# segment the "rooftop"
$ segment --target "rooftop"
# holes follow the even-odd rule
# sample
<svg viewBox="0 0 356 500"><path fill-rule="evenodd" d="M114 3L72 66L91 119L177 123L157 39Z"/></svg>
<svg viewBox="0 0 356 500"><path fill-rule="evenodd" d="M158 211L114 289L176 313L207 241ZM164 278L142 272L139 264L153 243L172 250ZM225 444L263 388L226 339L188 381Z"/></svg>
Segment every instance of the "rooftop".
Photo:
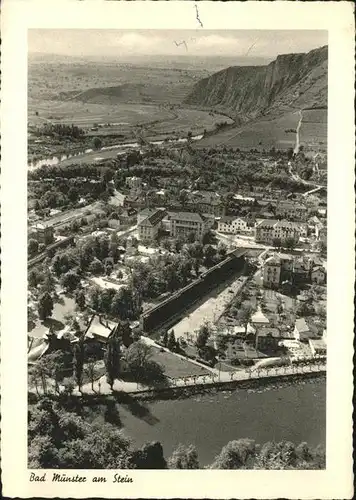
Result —
<svg viewBox="0 0 356 500"><path fill-rule="evenodd" d="M221 216L220 222L223 222L228 223L234 221L240 220L244 222L246 222L244 218L236 216L223 216L222 218Z"/></svg>
<svg viewBox="0 0 356 500"><path fill-rule="evenodd" d="M166 214L165 210L160 209L156 209L156 210L138 224L140 226L148 225L153 226L157 225L164 217Z"/></svg>
<svg viewBox="0 0 356 500"><path fill-rule="evenodd" d="M187 221L204 222L204 218L199 213L189 212L176 212L171 214L171 219L174 220L179 221L179 220L183 221Z"/></svg>
<svg viewBox="0 0 356 500"><path fill-rule="evenodd" d="M309 345L315 349L316 350L322 350L322 351L326 350L326 344L324 340L322 339L309 339Z"/></svg>
<svg viewBox="0 0 356 500"><path fill-rule="evenodd" d="M306 318L298 318L297 320L296 318L295 327L297 328L299 332L309 332L310 330L310 329L305 319Z"/></svg>
<svg viewBox="0 0 356 500"><path fill-rule="evenodd" d="M271 336L275 338L279 338L280 336L280 332L277 328L267 327L263 327L259 329L258 328L257 335L260 337L264 337Z"/></svg>
<svg viewBox="0 0 356 500"><path fill-rule="evenodd" d="M269 324L269 320L268 319L263 313L260 309L254 313L251 318L251 322L257 324Z"/></svg>
<svg viewBox="0 0 356 500"><path fill-rule="evenodd" d="M110 321L101 319L98 315L94 315L91 320L89 325L85 333L85 338L91 338L98 337L107 340L116 326L116 324Z"/></svg>

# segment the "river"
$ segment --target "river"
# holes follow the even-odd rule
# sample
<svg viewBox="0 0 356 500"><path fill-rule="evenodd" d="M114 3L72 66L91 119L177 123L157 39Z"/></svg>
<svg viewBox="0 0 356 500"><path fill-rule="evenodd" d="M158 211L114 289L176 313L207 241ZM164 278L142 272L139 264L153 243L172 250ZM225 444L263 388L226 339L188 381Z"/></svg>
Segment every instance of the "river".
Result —
<svg viewBox="0 0 356 500"><path fill-rule="evenodd" d="M34 170L44 165L48 165L50 166L62 164L60 165L67 166L73 163L88 163L115 157L119 153L117 152L124 153L129 149L136 149L140 147L139 142L132 142L128 143L124 143L103 147L101 149L93 151L92 149L88 149L82 152L74 154L63 155L60 157L54 156L50 158L41 159L30 163L28 165L29 170ZM186 138L179 138L175 139L171 139L165 142L164 140L149 141L149 144L156 145L185 143L189 140ZM202 139L204 135L198 135L191 138L192 141L197 141Z"/></svg>
<svg viewBox="0 0 356 500"><path fill-rule="evenodd" d="M246 437L254 439L258 442L289 440L298 444L304 440L312 446L325 445L326 437L326 388L325 377L312 380L302 380L300 384L288 385L280 383L279 387L272 383L267 389L242 389L231 392L225 391L183 399L142 403L148 411L144 418L135 416L124 406L120 405L119 412L122 423L127 432L133 439L135 445L140 446L144 443L156 440L162 443L165 456L169 457L178 444L195 444L198 453L201 466L210 464L223 446L232 440Z"/></svg>

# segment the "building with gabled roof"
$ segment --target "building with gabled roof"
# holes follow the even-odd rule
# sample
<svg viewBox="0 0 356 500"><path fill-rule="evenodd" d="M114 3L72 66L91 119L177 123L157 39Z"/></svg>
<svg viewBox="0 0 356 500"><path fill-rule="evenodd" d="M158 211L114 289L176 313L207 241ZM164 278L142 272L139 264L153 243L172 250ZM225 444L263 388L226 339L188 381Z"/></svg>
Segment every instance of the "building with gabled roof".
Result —
<svg viewBox="0 0 356 500"><path fill-rule="evenodd" d="M279 240L284 241L289 238L293 238L298 242L301 235L301 229L298 223L291 222L286 220L264 219L256 224L255 233L255 241L258 242L273 244L274 240Z"/></svg>
<svg viewBox="0 0 356 500"><path fill-rule="evenodd" d="M152 209L146 209L148 215L142 218L142 212L139 213L138 218L140 220L137 225L138 227L138 231L139 239L143 241L150 241L154 240L157 235L159 230L162 225L162 221L166 214L166 211L163 209L155 209L151 212Z"/></svg>
<svg viewBox="0 0 356 500"><path fill-rule="evenodd" d="M254 224L250 221L244 218L235 216L223 216L218 222L218 231L224 233L233 234L237 234L241 232L251 232L254 228Z"/></svg>
<svg viewBox="0 0 356 500"><path fill-rule="evenodd" d="M225 213L225 207L221 196L217 193L213 191L208 191L203 190L199 191L195 191L191 192L188 200L186 204L186 208L202 213L212 214L216 216L223 216Z"/></svg>
<svg viewBox="0 0 356 500"><path fill-rule="evenodd" d="M96 315L94 314L91 319L89 324L85 332L84 337L87 340L96 340L100 342L106 343L111 336L115 330L117 326L114 322L102 319L101 315Z"/></svg>

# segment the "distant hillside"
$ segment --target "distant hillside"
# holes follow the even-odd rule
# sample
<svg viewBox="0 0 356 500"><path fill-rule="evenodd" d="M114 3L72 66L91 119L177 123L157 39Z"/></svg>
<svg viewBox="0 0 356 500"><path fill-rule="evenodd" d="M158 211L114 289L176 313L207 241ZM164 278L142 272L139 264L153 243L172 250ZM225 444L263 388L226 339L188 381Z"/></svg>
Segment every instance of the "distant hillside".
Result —
<svg viewBox="0 0 356 500"><path fill-rule="evenodd" d="M247 119L265 115L275 115L298 109L317 108L327 108L327 85L328 47L324 46L308 53L279 55L274 61L265 66L235 66L227 68L199 81L195 86L184 102L187 104L218 109Z"/></svg>

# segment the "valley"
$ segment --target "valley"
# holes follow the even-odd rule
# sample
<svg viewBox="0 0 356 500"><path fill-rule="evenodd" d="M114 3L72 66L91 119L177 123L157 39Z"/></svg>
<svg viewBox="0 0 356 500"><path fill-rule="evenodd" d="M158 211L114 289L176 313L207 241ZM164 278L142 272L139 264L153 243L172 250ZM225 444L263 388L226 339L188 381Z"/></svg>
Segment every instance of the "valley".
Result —
<svg viewBox="0 0 356 500"><path fill-rule="evenodd" d="M29 60L28 120L29 132L29 160L40 159L55 155L60 156L69 152L73 153L92 148L93 138L100 137L102 146L107 147L122 142L174 139L203 134L203 139L193 145L197 148L224 146L243 149L256 149L260 151L272 148L283 150L294 149L296 140L295 133L299 119L298 111L303 110L304 116L299 138L305 152L313 155L326 152L327 130L327 46L304 54L290 54L279 56L268 65L252 66L232 66L216 72L219 63L192 66L191 62L182 58L177 66L157 64L150 65L118 64L113 61L80 61L62 60L44 61L39 58ZM47 123L74 125L83 129L85 133L79 144L38 138L35 131Z"/></svg>

